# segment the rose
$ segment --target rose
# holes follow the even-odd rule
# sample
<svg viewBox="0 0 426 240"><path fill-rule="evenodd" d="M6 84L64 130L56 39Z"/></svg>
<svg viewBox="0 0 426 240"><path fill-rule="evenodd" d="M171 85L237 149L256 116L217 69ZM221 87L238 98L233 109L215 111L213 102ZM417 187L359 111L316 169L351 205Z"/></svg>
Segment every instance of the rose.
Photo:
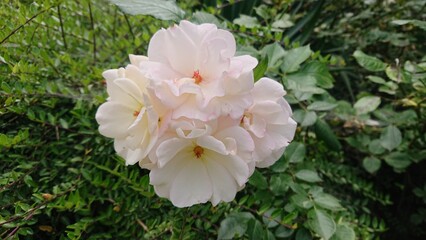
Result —
<svg viewBox="0 0 426 240"><path fill-rule="evenodd" d="M228 202L234 199L237 192L243 188L256 167L266 167L275 163L294 136L296 124L291 117L291 108L284 99L285 92L282 85L271 79L263 78L254 84L253 71L258 61L251 56L235 56L235 41L231 33L219 29L213 24L195 25L185 20L178 25L158 31L151 39L148 49L148 57L130 55L131 64L124 68L105 71L103 75L107 81L108 101L100 106L96 115L100 133L113 139L116 152L125 159L127 165L138 163L143 168L150 170L150 182L159 196L170 199L175 206L184 207L209 201L214 205L222 201Z"/></svg>

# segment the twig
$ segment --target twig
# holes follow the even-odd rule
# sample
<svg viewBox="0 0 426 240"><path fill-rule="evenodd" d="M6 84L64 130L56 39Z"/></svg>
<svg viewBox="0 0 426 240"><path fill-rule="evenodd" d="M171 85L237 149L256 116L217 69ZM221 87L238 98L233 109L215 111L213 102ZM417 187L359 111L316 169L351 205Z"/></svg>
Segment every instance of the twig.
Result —
<svg viewBox="0 0 426 240"><path fill-rule="evenodd" d="M13 186L23 180L25 177L26 176L32 173L38 166L39 165L35 165L35 166L31 168L31 169L21 176L17 180L13 182L3 186L0 188L0 192L8 188Z"/></svg>
<svg viewBox="0 0 426 240"><path fill-rule="evenodd" d="M13 231L12 231L7 235L5 239L7 239L11 237L19 230L20 226L18 226L14 228Z"/></svg>
<svg viewBox="0 0 426 240"><path fill-rule="evenodd" d="M292 225L286 224L271 217L264 214L260 214L261 216L266 218L271 221L273 221L279 224L284 227L291 229L295 229ZM255 210L245 206L240 206L243 208L255 214L259 214L259 212Z"/></svg>
<svg viewBox="0 0 426 240"><path fill-rule="evenodd" d="M53 200L63 196L75 190L78 185L78 181L80 181L80 178L77 178L76 183L67 190L60 194L54 196L52 199L46 200L36 206L28 211L21 215L16 216L9 219L5 221L0 223L0 226L4 226L3 225L14 221L20 219L28 220L32 218L34 215L36 210L38 210L46 205Z"/></svg>
<svg viewBox="0 0 426 240"><path fill-rule="evenodd" d="M88 43L92 44L92 41L81 36L74 34L70 32L64 32L65 35L71 36L81 40ZM47 25L43 22L33 21L36 23L37 23L42 26L48 29L51 29L55 31L60 31L60 29L55 28L57 27L52 27Z"/></svg>
<svg viewBox="0 0 426 240"><path fill-rule="evenodd" d="M49 10L54 7L52 5L52 7L45 9L44 9L33 16L27 20L27 21L16 28L3 39L0 43L0 45L7 41L9 38L22 28L29 23L38 16Z"/></svg>
<svg viewBox="0 0 426 240"><path fill-rule="evenodd" d="M132 27L127 16L127 14L124 14L124 17L128 26L130 33L132 36L133 40L135 40L135 36L133 32Z"/></svg>
<svg viewBox="0 0 426 240"><path fill-rule="evenodd" d="M183 239L185 226L186 220L189 214L189 208L187 208L185 212L185 217L182 222L181 230L179 236L179 240Z"/></svg>
<svg viewBox="0 0 426 240"><path fill-rule="evenodd" d="M144 229L144 231L148 232L149 230L147 226L138 218L136 220L139 225Z"/></svg>
<svg viewBox="0 0 426 240"><path fill-rule="evenodd" d="M60 25L61 33L64 44L65 49L67 49L67 44L66 42L64 30L62 17L60 7L60 3L57 7L59 20L60 21Z"/></svg>
<svg viewBox="0 0 426 240"><path fill-rule="evenodd" d="M231 2L221 4L223 5L217 6L217 8L218 10L226 7L230 5L232 5L243 1L245 0L235 0L235 1L231 3Z"/></svg>
<svg viewBox="0 0 426 240"><path fill-rule="evenodd" d="M92 11L91 5L90 1L88 1L89 13L90 18L91 26L93 32L92 36L93 34L93 55L94 61L96 64L96 55L97 51L96 44L96 36L95 32L94 21Z"/></svg>

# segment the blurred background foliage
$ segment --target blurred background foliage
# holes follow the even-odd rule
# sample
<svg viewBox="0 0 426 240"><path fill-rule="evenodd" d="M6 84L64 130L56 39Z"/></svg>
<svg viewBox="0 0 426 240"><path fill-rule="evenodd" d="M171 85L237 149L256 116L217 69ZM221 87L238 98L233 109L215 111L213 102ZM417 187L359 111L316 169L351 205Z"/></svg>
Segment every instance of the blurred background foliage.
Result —
<svg viewBox="0 0 426 240"><path fill-rule="evenodd" d="M227 0L181 1L113 0L109 1L7 0L0 3L0 201L0 239L299 239L426 239L426 181L425 177L426 139L426 13L424 0L352 0L342 1L320 0ZM156 197L149 183L148 172L135 165L127 167L114 153L112 141L99 135L94 117L97 108L106 98L105 83L100 74L106 69L126 66L129 53L145 55L150 38L159 28L169 26L183 18L199 23L210 22L233 32L238 44L238 54L249 54L258 58L259 64L255 71L255 79L265 75L282 83L288 93L286 97L293 107L295 119L299 125L296 136L281 159L269 169L258 169L233 202L216 205L206 204L183 209L174 208L169 201Z"/></svg>

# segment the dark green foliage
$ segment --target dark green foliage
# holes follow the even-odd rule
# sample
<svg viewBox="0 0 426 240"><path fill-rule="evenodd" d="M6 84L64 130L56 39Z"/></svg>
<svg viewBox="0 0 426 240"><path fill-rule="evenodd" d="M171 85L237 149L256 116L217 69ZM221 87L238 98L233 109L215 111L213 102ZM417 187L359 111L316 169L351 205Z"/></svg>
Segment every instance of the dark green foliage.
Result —
<svg viewBox="0 0 426 240"><path fill-rule="evenodd" d="M140 1L136 7L129 1L131 13L143 13L151 16L127 15L120 8L105 1L24 1L13 0L0 3L0 182L0 239L297 239L425 239L426 199L425 161L426 151L426 84L425 5L424 1L294 1L289 0L247 1L179 1L179 7L172 0L161 6L153 1ZM136 166L125 166L124 161L115 155L112 140L99 135L94 117L97 107L106 100L105 85L101 75L103 70L127 65L129 53L145 55L150 38L159 28L168 26L183 16L198 23L212 22L233 32L236 38L239 54L249 54L258 58L259 64L254 73L256 80L265 75L283 84L287 92L286 98L292 106L298 127L295 139L276 163L268 169L257 169L246 186L231 203L222 203L215 207L207 204L179 210L166 200L158 198L149 184L148 172Z"/></svg>

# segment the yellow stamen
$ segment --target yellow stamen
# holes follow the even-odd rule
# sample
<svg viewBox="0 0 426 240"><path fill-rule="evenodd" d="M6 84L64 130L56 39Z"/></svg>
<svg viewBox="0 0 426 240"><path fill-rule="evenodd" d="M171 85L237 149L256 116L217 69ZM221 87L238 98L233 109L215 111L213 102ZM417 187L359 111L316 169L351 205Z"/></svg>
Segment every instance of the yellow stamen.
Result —
<svg viewBox="0 0 426 240"><path fill-rule="evenodd" d="M204 151L205 150L201 147L199 146L195 146L197 147L194 147L193 151L196 157L199 158L203 155Z"/></svg>
<svg viewBox="0 0 426 240"><path fill-rule="evenodd" d="M199 72L199 70L195 71L194 72L192 78L194 79L196 84L197 84L201 83L203 79Z"/></svg>

